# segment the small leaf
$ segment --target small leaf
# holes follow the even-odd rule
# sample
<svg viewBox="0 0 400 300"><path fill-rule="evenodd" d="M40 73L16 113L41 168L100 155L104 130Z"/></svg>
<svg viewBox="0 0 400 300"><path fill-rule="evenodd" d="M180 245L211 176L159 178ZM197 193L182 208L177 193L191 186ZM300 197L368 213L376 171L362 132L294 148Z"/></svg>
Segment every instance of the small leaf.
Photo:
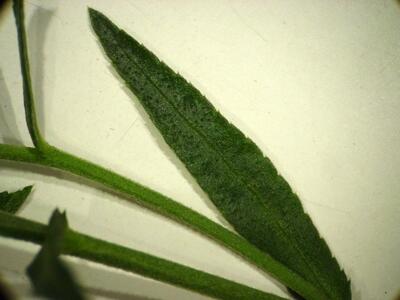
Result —
<svg viewBox="0 0 400 300"><path fill-rule="evenodd" d="M27 186L21 190L11 193L9 193L5 191L0 193L0 210L3 211L13 214L15 214L18 210L23 204L29 195L32 189L32 186Z"/></svg>
<svg viewBox="0 0 400 300"><path fill-rule="evenodd" d="M227 121L197 89L162 62L152 53L125 32L116 27L108 18L93 9L89 9L91 23L106 53L117 71L136 96L167 143L174 151L223 215L234 227L236 231L259 248L290 268L325 293L328 299L351 299L350 283L330 251L326 243L319 235L310 218L305 212L297 196L291 189L288 183L280 176L270 160L264 156L258 147L238 129Z"/></svg>
<svg viewBox="0 0 400 300"><path fill-rule="evenodd" d="M63 241L65 233L68 228L67 220L65 213L61 213L57 210L55 210L52 215L47 230L46 238L41 249L27 269L28 276L29 276L37 294L53 299L67 300L72 299L84 299L78 286L69 270L59 258L62 248Z"/></svg>

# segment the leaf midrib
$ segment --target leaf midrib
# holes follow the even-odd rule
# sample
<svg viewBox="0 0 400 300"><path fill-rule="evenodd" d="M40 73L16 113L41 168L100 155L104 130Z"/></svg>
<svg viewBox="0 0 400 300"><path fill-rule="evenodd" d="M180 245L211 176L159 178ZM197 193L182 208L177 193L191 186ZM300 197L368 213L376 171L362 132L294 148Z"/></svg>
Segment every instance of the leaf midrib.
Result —
<svg viewBox="0 0 400 300"><path fill-rule="evenodd" d="M220 154L207 139L207 137L200 132L176 107L168 98L166 94L162 91L152 79L135 61L131 59L129 54L125 51L124 47L120 47L130 62L137 66L137 67L142 73L145 77L155 88L161 95L184 121L187 125L190 128L198 135L213 152L217 154L217 155L230 172L232 177L237 179L243 184L259 203L267 209L273 210L276 213L277 210L260 199L261 197L258 192L249 186L246 182L230 165L226 160L223 155ZM316 281L319 283L320 287L324 289L324 284L321 283L319 279L321 277L318 271L310 265L307 259L296 243L288 243L294 245L296 251L300 254L301 258L308 268L310 272L312 272ZM279 229L283 234L284 238L288 241L293 241L293 239L288 236L286 231L281 225L279 221L274 217L276 223ZM124 32L123 30L119 30L117 35ZM297 232L297 227L292 228ZM281 176L278 173L277 176Z"/></svg>

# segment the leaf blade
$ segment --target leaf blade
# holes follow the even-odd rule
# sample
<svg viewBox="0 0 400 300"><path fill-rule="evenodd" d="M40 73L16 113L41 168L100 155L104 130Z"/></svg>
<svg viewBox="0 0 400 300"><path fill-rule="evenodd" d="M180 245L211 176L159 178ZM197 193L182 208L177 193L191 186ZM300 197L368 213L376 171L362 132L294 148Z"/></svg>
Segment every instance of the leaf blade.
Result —
<svg viewBox="0 0 400 300"><path fill-rule="evenodd" d="M67 266L63 263L59 257L63 247L64 236L68 228L68 224L65 213L61 213L57 210L55 210L50 219L47 229L46 238L41 249L27 269L27 273L32 283L37 294L52 299L66 300L70 299L83 300L84 298L80 289Z"/></svg>
<svg viewBox="0 0 400 300"><path fill-rule="evenodd" d="M332 299L351 299L351 294L348 280L330 251L326 243L319 235L311 220L304 210L297 196L291 189L288 183L280 176L270 160L264 156L258 147L239 130L227 121L197 89L159 60L156 56L119 28L98 11L90 10L91 23L106 53L117 71L137 97L166 142L174 151L221 212L240 234L261 249L289 267L324 291Z"/></svg>
<svg viewBox="0 0 400 300"><path fill-rule="evenodd" d="M9 212L7 213L15 214L25 202L31 191L33 186L26 186L26 187L20 190L15 192L9 193L6 191L0 193L0 211Z"/></svg>

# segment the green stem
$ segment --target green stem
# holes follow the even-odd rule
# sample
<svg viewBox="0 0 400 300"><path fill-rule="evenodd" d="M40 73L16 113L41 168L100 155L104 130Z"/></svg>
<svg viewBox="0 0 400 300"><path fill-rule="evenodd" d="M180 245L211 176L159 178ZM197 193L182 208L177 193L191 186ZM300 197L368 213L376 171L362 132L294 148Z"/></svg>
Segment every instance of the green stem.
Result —
<svg viewBox="0 0 400 300"><path fill-rule="evenodd" d="M112 267L135 273L161 281L192 290L199 293L219 299L234 300L246 299L265 300L282 300L283 298L207 273L176 263L154 256L95 238L67 229L63 243L62 253L100 263ZM47 229L47 226L6 213L0 211L0 235L32 242L40 245L44 242Z"/></svg>
<svg viewBox="0 0 400 300"><path fill-rule="evenodd" d="M23 85L23 91L25 111L25 115L28 128L31 137L34 145L39 149L45 149L48 145L41 135L38 124L36 116L34 99L32 89L32 84L30 74L30 70L28 50L26 38L26 33L24 23L24 19L23 0L13 0L13 6L16 24L18 36L18 40L20 61Z"/></svg>
<svg viewBox="0 0 400 300"><path fill-rule="evenodd" d="M141 205L185 225L198 232L210 238L239 255L260 269L270 274L282 283L298 293L306 299L314 300L326 299L326 296L307 281L300 276L254 246L241 237L193 210L161 194L102 167L62 151L52 146L40 151L34 148L0 144L0 159L23 162L49 167L64 171L89 179L106 187L111 191L119 193L127 200Z"/></svg>

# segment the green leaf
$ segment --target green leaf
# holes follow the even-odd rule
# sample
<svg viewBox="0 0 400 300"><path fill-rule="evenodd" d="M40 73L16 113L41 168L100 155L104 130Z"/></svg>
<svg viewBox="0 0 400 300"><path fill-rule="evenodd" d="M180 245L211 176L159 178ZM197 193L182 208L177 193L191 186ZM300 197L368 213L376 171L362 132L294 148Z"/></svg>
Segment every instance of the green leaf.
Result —
<svg viewBox="0 0 400 300"><path fill-rule="evenodd" d="M320 237L309 216L305 213L299 200L286 181L280 176L270 160L264 156L258 147L240 131L226 120L198 90L163 63L152 53L125 32L121 30L102 14L89 8L91 23L106 53L117 71L136 96L165 140L174 151L223 215L243 237L293 270L325 292L328 299L351 299L350 283L330 251L325 241Z"/></svg>
<svg viewBox="0 0 400 300"><path fill-rule="evenodd" d="M41 249L27 269L28 276L29 276L37 294L53 299L62 300L77 299L75 300L84 299L80 290L69 270L60 259L59 256L62 250L65 233L68 228L67 220L65 213L61 213L57 210L55 210L52 215L47 229L46 238Z"/></svg>
<svg viewBox="0 0 400 300"><path fill-rule="evenodd" d="M15 214L23 204L29 195L32 189L32 186L28 186L18 191L11 193L9 193L5 191L0 193L0 210L3 211L13 214Z"/></svg>
<svg viewBox="0 0 400 300"><path fill-rule="evenodd" d="M45 148L47 144L41 135L38 124L36 116L34 98L32 90L32 83L30 75L29 57L28 52L26 37L26 33L24 23L24 13L23 0L13 0L13 7L17 30L18 36L19 51L21 70L23 82L23 91L25 111L25 115L28 128L31 138L35 147L40 149Z"/></svg>

